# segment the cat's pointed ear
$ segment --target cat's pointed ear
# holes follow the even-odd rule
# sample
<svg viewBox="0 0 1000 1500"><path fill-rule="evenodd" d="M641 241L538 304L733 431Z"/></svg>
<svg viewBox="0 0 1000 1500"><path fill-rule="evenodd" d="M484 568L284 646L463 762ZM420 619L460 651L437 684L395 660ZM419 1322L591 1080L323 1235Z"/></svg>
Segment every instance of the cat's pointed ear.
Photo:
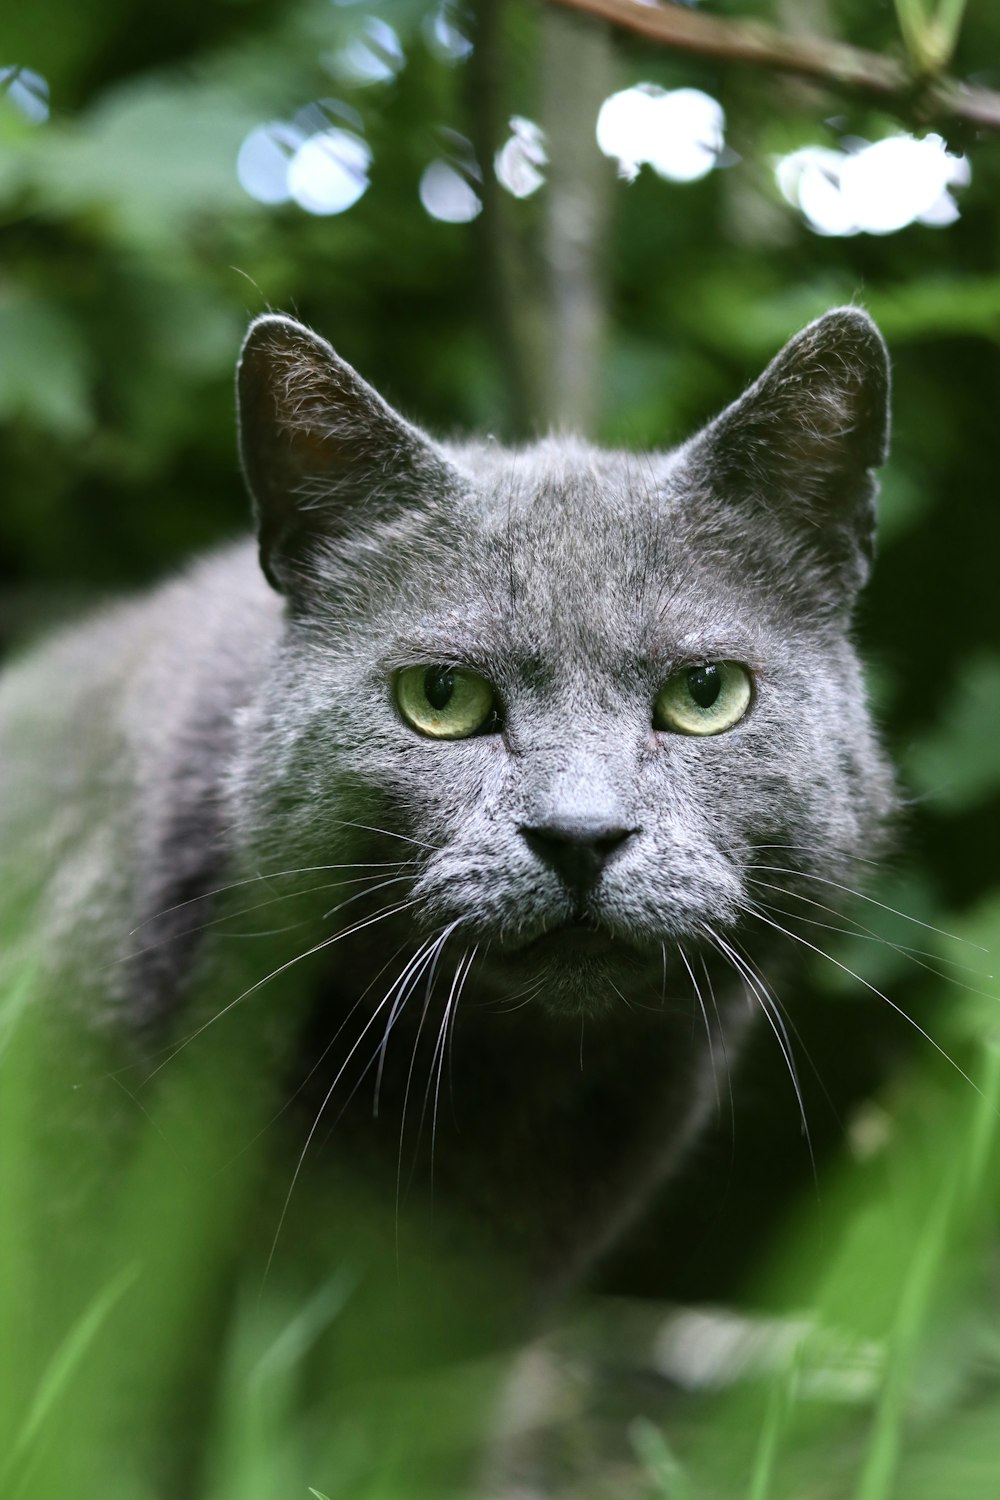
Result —
<svg viewBox="0 0 1000 1500"><path fill-rule="evenodd" d="M886 460L889 431L889 364L885 343L872 319L861 308L846 306L825 314L792 339L744 394L694 440L691 457L706 468L715 492L751 502L799 533L835 586L851 595L866 579L874 553L875 503L878 486L872 471Z"/></svg>
<svg viewBox="0 0 1000 1500"><path fill-rule="evenodd" d="M459 483L459 476L432 441L398 414L321 338L292 318L266 313L252 322L241 353L237 374L240 451L244 474L254 504L263 572L278 591L291 595L308 586L317 549L360 528L370 528L405 507L427 502Z"/></svg>

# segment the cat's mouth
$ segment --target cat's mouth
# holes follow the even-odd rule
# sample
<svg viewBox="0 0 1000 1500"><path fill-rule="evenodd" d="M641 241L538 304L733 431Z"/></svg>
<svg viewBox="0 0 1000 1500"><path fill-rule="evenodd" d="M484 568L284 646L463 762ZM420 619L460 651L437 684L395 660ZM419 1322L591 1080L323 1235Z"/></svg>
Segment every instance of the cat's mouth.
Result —
<svg viewBox="0 0 1000 1500"><path fill-rule="evenodd" d="M618 937L607 928L581 916L548 929L516 949L517 957L537 962L582 960L615 957L625 958L635 953L633 947Z"/></svg>
<svg viewBox="0 0 1000 1500"><path fill-rule="evenodd" d="M526 985L538 1005L556 1015L598 1014L616 1006L650 966L651 954L604 924L578 917L552 926L516 945L503 948L503 966L497 977L507 984Z"/></svg>
<svg viewBox="0 0 1000 1500"><path fill-rule="evenodd" d="M574 952L584 956L605 953L618 944L616 938L607 930L583 921L575 921L544 933L528 946L534 951L549 946L556 950Z"/></svg>

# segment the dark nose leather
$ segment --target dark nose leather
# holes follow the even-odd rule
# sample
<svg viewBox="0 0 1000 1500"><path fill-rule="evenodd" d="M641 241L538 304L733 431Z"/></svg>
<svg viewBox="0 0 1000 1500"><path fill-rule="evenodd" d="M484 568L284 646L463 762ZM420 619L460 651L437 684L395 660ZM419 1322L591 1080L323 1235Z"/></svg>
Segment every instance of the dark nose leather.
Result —
<svg viewBox="0 0 1000 1500"><path fill-rule="evenodd" d="M520 831L529 847L541 860L559 876L567 887L578 895L586 893L595 885L608 861L617 854L637 830L625 828L615 824L588 820L572 821L567 820L535 825L523 825Z"/></svg>

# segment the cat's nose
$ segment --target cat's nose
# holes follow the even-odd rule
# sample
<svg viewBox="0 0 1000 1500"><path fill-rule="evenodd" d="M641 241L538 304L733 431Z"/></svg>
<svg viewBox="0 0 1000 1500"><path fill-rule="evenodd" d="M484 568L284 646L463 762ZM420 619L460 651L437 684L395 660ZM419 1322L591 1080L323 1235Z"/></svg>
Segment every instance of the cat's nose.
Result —
<svg viewBox="0 0 1000 1500"><path fill-rule="evenodd" d="M578 895L584 894L595 885L608 861L619 852L638 830L603 821L587 819L572 820L566 819L535 825L521 825L520 832L531 850L561 878L568 888Z"/></svg>

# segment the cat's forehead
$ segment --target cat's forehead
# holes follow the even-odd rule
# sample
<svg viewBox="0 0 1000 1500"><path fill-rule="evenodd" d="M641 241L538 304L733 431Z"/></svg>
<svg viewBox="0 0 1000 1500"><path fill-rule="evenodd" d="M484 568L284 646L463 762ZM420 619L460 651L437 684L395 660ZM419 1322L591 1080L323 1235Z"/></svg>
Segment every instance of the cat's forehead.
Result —
<svg viewBox="0 0 1000 1500"><path fill-rule="evenodd" d="M513 551L513 562L528 574L587 573L602 577L619 568L629 569L640 555L645 557L670 531L669 460L657 454L634 455L595 449L579 441L551 439L525 451L504 454L477 474L475 505L481 536L488 542L499 539Z"/></svg>
<svg viewBox="0 0 1000 1500"><path fill-rule="evenodd" d="M485 511L522 519L542 517L551 524L570 514L579 518L605 501L627 508L647 506L661 497L665 479L673 467L674 453L648 452L636 453L598 448L577 437L549 437L522 449L507 449L495 444L475 444L460 450L464 469L470 473Z"/></svg>
<svg viewBox="0 0 1000 1500"><path fill-rule="evenodd" d="M634 455L595 449L577 441L554 439L519 453L487 451L478 469L463 526L466 550L462 565L435 581L435 594L450 622L461 616L498 642L502 637L512 655L559 660L571 655L615 665L625 656L696 647L698 642L726 638L741 616L725 577L727 570L707 561L693 533L673 454Z"/></svg>
<svg viewBox="0 0 1000 1500"><path fill-rule="evenodd" d="M477 543L486 578L502 577L518 608L554 613L557 621L571 608L579 616L586 599L590 618L618 610L626 599L634 600L658 565L667 564L663 545L667 536L658 481L652 460L602 452L579 443L550 440L529 451L513 454L479 481Z"/></svg>

